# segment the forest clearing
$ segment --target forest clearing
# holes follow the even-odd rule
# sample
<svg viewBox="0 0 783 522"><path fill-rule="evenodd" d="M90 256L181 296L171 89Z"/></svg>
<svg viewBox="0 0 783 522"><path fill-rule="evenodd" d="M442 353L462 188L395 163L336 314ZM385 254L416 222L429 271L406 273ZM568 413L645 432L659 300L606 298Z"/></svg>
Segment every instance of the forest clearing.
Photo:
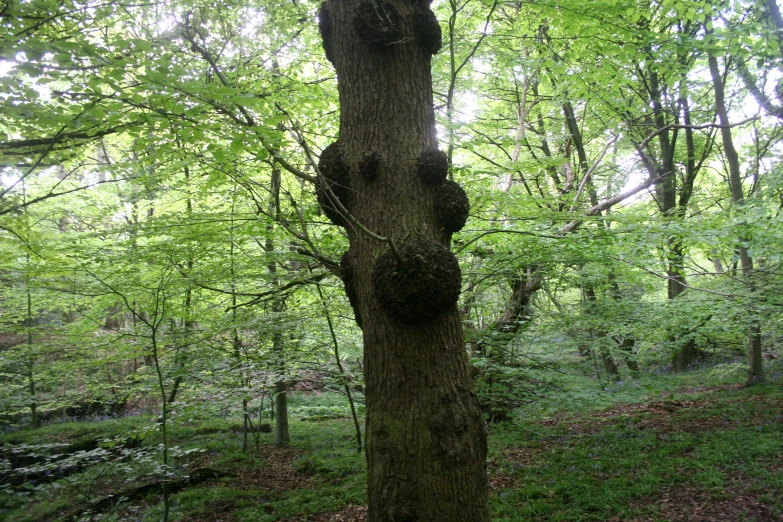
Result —
<svg viewBox="0 0 783 522"><path fill-rule="evenodd" d="M783 14L775 0L0 0L0 518L12 521L344 521L392 522L781 520L783 504Z"/></svg>

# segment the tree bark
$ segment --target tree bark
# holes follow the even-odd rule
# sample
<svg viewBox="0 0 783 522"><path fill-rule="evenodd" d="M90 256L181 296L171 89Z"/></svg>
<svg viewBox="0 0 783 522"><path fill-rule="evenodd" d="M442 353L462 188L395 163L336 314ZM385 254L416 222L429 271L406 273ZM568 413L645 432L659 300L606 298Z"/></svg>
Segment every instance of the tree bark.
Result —
<svg viewBox="0 0 783 522"><path fill-rule="evenodd" d="M540 271L535 267L529 267L524 272L524 276L520 276L511 283L512 293L502 317L492 328L497 332L514 334L518 332L524 323L528 323L533 315L534 311L531 301L536 292L542 287L543 281L543 277Z"/></svg>
<svg viewBox="0 0 783 522"><path fill-rule="evenodd" d="M635 344L635 339L632 337L626 337L621 340L619 339L614 339L617 344L619 349L623 352L623 356L627 366L631 373L632 377L638 378L640 373L640 367L638 362L634 358L633 351Z"/></svg>
<svg viewBox="0 0 783 522"><path fill-rule="evenodd" d="M379 256L389 251L389 244L376 240L351 222L346 228L351 245L347 258L352 270L356 306L362 318L366 388L366 453L368 465L368 522L481 522L489 520L486 467L486 429L470 379L461 318L456 303L440 314L423 322L401 320L387 313L378 300L372 285L372 269ZM437 148L430 67L431 55L418 29L430 14L426 3L395 0L379 4L350 0L328 0L319 15L325 46L337 72L341 110L339 143L350 170L350 214L367 229L400 244L408 237L448 246L451 238L438 221L434 207L435 188L417 177L416 159L424 150ZM397 18L398 39L373 48L357 31L361 9L370 9L385 17ZM366 153L378 153L382 159L376 177L369 181L359 173L358 166Z"/></svg>
<svg viewBox="0 0 783 522"><path fill-rule="evenodd" d="M178 344L174 357L175 365L180 373L176 376L170 391L168 399L168 404L173 404L177 398L177 394L184 379L185 365L185 359L190 349L190 342L192 338L193 329L195 322L193 316L193 287L190 279L188 276L183 307L183 316L182 327L183 325L182 339ZM191 274L193 270L195 261L192 249L188 249L188 255L185 262L185 274ZM186 216L189 222L193 219L193 211L192 198L187 188L186 190ZM190 170L188 166L184 166L183 172L186 184L186 187L190 187Z"/></svg>
<svg viewBox="0 0 783 522"><path fill-rule="evenodd" d="M33 328L34 324L33 317L31 285L31 279L28 271L30 267L31 257L29 248L25 255L25 270L26 306L26 318L24 322L26 329L27 352L28 390L30 398L31 427L35 429L39 427L39 417L37 409L37 401L35 375L36 357L34 353L33 336ZM26 234L29 238L30 232L30 225L29 218L26 208L23 213ZM23 202L27 202L26 183L22 179L22 190Z"/></svg>
<svg viewBox="0 0 783 522"><path fill-rule="evenodd" d="M287 402L287 387L285 381L280 380L275 383L275 404L274 402L276 424L275 425L275 444L279 446L288 446L290 442Z"/></svg>
<svg viewBox="0 0 783 522"><path fill-rule="evenodd" d="M640 367L638 363L634 358L633 352L635 345L635 338L627 332L623 332L621 336L612 336L612 340L615 342L623 357L631 373L632 377L637 378L640 373ZM612 298L620 302L623 299L622 292L617 282L616 275L613 270L609 275L609 281Z"/></svg>
<svg viewBox="0 0 783 522"><path fill-rule="evenodd" d="M672 236L668 238L667 267L668 280L667 281L669 302L673 302L676 298L682 294L687 287L687 283L684 274L684 254L682 244L678 236ZM677 344L678 348L673 357L672 361L674 372L686 371L696 362L701 352L696 346L695 340L691 335L683 340L681 332L671 336L671 340ZM681 207L674 212L684 215L685 208Z"/></svg>
<svg viewBox="0 0 783 522"><path fill-rule="evenodd" d="M514 394L513 385L503 380L503 366L507 365L508 346L514 336L530 322L534 312L531 301L536 292L543 286L543 275L534 267L528 267L511 282L511 296L506 305L503 315L490 327L494 333L484 337L472 348L474 352L490 360L491 364L481 370L473 366L473 377L482 383L479 388L482 392L480 398L480 407L491 423L509 421L513 420L511 414L516 406L509 396Z"/></svg>

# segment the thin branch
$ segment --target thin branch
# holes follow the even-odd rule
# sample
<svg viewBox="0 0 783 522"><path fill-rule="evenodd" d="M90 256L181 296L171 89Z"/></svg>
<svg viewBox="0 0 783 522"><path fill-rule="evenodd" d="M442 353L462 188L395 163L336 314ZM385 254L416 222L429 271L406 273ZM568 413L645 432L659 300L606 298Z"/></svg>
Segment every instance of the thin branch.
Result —
<svg viewBox="0 0 783 522"><path fill-rule="evenodd" d="M586 212L586 216L592 216L617 204L643 190L662 181L662 178L649 178L644 182L631 189L606 200L592 207ZM572 232L582 224L583 220L579 219L573 221L565 226L561 231L563 234Z"/></svg>
<svg viewBox="0 0 783 522"><path fill-rule="evenodd" d="M275 289L259 293L240 292L229 290L225 290L207 285L191 279L175 262L173 264L183 277L190 280L193 284L203 289L223 294L247 297L252 297L255 299L261 299L284 291L295 287L318 282L327 276L322 274L308 278L295 280L288 283Z"/></svg>
<svg viewBox="0 0 783 522"><path fill-rule="evenodd" d="M0 150L7 151L7 150L45 146L52 146L57 143L70 140L89 140L103 137L104 136L116 133L133 124L131 123L126 124L96 132L91 134L83 131L79 132L63 133L64 128L53 137L47 138L40 138L10 141L0 143Z"/></svg>
<svg viewBox="0 0 783 522"><path fill-rule="evenodd" d="M625 263L642 270L647 273L654 276L667 281L671 280L675 280L678 284L684 288L707 293L730 299L733 299L735 296L731 294L726 294L689 285L677 279L678 276L669 276L660 274L649 268L634 263L624 258L613 256L609 254L606 254L608 258Z"/></svg>
<svg viewBox="0 0 783 522"><path fill-rule="evenodd" d="M223 108L225 114L230 117L236 122L250 129L259 140L264 148L282 167L295 176L311 183L316 183L317 179L309 175L292 165L284 158L280 155L278 150L269 145L264 135L255 128L256 124L253 117L246 108L239 104L233 103L237 108L244 118L244 120L238 118ZM227 87L232 86L205 46L200 45L193 35L193 30L188 16L187 22L180 25L182 29L182 36L191 44L191 48L203 58L209 65L218 77L222 84ZM216 103L211 104L217 108L219 107Z"/></svg>
<svg viewBox="0 0 783 522"><path fill-rule="evenodd" d="M603 150L584 175L582 179L575 195L573 204L570 209L570 212L573 212L584 188L589 181L594 171L600 164L609 149L612 147L619 137L619 134L607 143Z"/></svg>
<svg viewBox="0 0 783 522"><path fill-rule="evenodd" d="M48 199L81 191L106 183L114 183L127 180L124 178L99 181L92 184L79 187L55 193L51 192L43 196L37 197L18 205L14 205L0 210L0 216L10 213Z"/></svg>
<svg viewBox="0 0 783 522"><path fill-rule="evenodd" d="M58 139L66 128L64 125L56 134L46 149L41 153L39 157L33 165L29 167L29 169L7 188L0 193L0 198L4 197L7 194L18 184L26 179L42 162L51 151L55 144L57 143Z"/></svg>
<svg viewBox="0 0 783 522"><path fill-rule="evenodd" d="M556 236L541 234L525 231L499 229L491 229L491 230L484 232L473 238L467 242L454 253L458 254L470 245L474 243L483 237L494 234L501 233L505 233L521 235L527 235L539 238L554 239L562 239L563 235Z"/></svg>
<svg viewBox="0 0 783 522"><path fill-rule="evenodd" d="M682 129L689 128L695 130L722 128L731 128L741 126L756 120L759 119L759 116L754 116L739 122L725 125L721 124L686 125L678 124L673 124L664 126L657 129L646 137L639 145L638 148L643 148L647 146L649 142L663 132L674 129Z"/></svg>
<svg viewBox="0 0 783 522"><path fill-rule="evenodd" d="M456 81L456 77L462 69L474 55L485 38L489 34L487 32L491 18L498 4L498 0L495 0L486 18L482 34L476 42L470 52L466 56L460 65L455 69L452 79L452 85Z"/></svg>

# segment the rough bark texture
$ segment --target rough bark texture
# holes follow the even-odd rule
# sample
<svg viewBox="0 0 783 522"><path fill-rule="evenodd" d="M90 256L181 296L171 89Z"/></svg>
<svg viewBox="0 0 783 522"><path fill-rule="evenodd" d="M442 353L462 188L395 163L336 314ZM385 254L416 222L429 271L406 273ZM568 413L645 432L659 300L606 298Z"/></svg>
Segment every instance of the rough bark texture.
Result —
<svg viewBox="0 0 783 522"><path fill-rule="evenodd" d="M481 522L489 519L486 470L486 430L470 380L461 321L456 304L432 319L419 323L392 318L383 310L372 290L371 273L376 261L389 247L349 224L346 228L351 246L348 254L358 311L361 315L364 339L367 418L366 447L368 466L368 521L373 522ZM421 44L416 21L426 8L415 2L396 1L383 3L383 9L394 9L401 37L388 45L369 45L356 29L359 0L328 0L332 28L325 32L337 74L341 108L340 142L351 171L351 212L356 220L374 232L401 242L410 237L449 245L449 234L441 228L434 209L435 186L427 185L418 178L416 160L423 151L437 148L430 68L431 48ZM360 174L360 163L370 152L383 158L374 177L368 180Z"/></svg>
<svg viewBox="0 0 783 522"><path fill-rule="evenodd" d="M667 263L668 287L668 299L672 302L686 290L687 284L684 274L684 252L679 237L670 237L668 241ZM685 336L681 333L675 334L670 339L679 346L672 359L673 370L677 372L686 371L692 367L701 354L692 335ZM669 209L672 214L684 214L684 208Z"/></svg>
<svg viewBox="0 0 783 522"><path fill-rule="evenodd" d="M648 155L653 164L655 175L663 180L660 184L656 185L656 193L661 210L667 219L681 219L685 217L693 181L691 174L692 148L691 142L686 143L688 150L688 173L678 202L678 177L676 173L674 155L679 134L679 129L668 130L669 122L665 102L667 97L666 84L655 71L649 70L649 94L653 109L653 117L648 121L659 130L658 137L660 156L656 161L654 154ZM669 237L665 248L667 269L667 293L669 301L673 302L688 287L684 275L684 249L679 236L674 235ZM679 332L671 332L670 341L678 347L672 358L674 371L684 371L694 363L699 353L693 339L683 339Z"/></svg>

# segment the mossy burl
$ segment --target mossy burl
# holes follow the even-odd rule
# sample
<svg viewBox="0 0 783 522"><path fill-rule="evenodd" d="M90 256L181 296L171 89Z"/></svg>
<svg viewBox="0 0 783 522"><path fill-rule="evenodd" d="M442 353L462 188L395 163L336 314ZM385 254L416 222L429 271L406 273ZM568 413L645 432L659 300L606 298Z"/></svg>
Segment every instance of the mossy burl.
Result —
<svg viewBox="0 0 783 522"><path fill-rule="evenodd" d="M391 316L410 323L425 323L446 312L457 303L461 289L461 272L457 259L451 251L441 244L425 239L409 239L396 246L400 259L389 249L376 260L372 272L372 280L374 295L385 311Z"/></svg>
<svg viewBox="0 0 783 522"><path fill-rule="evenodd" d="M366 152L359 164L359 171L361 176L368 182L374 181L378 177L383 157L381 153L377 151L373 151L371 152Z"/></svg>
<svg viewBox="0 0 783 522"><path fill-rule="evenodd" d="M319 158L318 169L324 179L319 181L316 193L318 202L322 210L332 223L341 226L346 226L347 222L337 204L333 201L333 197L322 183L325 183L346 209L350 210L350 168L345 158L338 140L325 148Z"/></svg>
<svg viewBox="0 0 783 522"><path fill-rule="evenodd" d="M361 317L358 306L358 296L355 285L353 268L350 259L350 251L346 251L342 256L340 260L340 266L341 272L340 276L344 286L345 293L354 312L355 320L358 326L362 326Z"/></svg>
<svg viewBox="0 0 783 522"><path fill-rule="evenodd" d="M330 9L327 2L323 2L318 11L318 24L320 33L322 40L322 45L327 59L333 63L334 57L332 40L333 32L333 23Z"/></svg>
<svg viewBox="0 0 783 522"><path fill-rule="evenodd" d="M413 27L422 48L431 55L435 55L442 48L442 31L439 23L433 11L427 7L420 7L414 11Z"/></svg>
<svg viewBox="0 0 783 522"><path fill-rule="evenodd" d="M388 2L378 2L365 0L358 5L352 21L352 26L358 37L372 49L376 51L384 50L392 44L401 40L402 17L396 7Z"/></svg>
<svg viewBox="0 0 783 522"><path fill-rule="evenodd" d="M416 161L417 171L418 177L425 183L429 185L440 185L446 178L448 174L448 159L445 153L437 149L427 149L422 152Z"/></svg>
<svg viewBox="0 0 783 522"><path fill-rule="evenodd" d="M435 213L440 223L445 230L450 233L458 232L464 227L469 215L470 206L468 198L463 188L457 183L447 179L437 190L434 197L434 201Z"/></svg>

